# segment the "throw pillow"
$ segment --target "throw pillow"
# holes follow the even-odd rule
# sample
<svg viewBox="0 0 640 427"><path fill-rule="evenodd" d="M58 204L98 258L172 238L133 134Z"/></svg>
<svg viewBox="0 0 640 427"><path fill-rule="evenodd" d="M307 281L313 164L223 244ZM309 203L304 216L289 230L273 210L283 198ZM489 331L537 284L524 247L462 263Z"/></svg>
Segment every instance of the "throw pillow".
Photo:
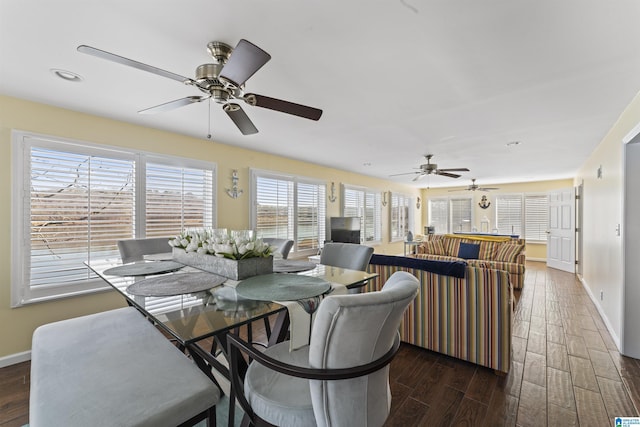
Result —
<svg viewBox="0 0 640 427"><path fill-rule="evenodd" d="M419 249L419 253L422 253L434 255L446 255L444 247L441 240L437 240L433 241L429 241L423 242Z"/></svg>
<svg viewBox="0 0 640 427"><path fill-rule="evenodd" d="M480 248L480 244L474 244L461 242L459 247L458 254L458 258L471 259L478 259L479 252Z"/></svg>
<svg viewBox="0 0 640 427"><path fill-rule="evenodd" d="M518 244L502 244L496 252L495 257L495 261L512 262L512 263L516 262L518 256L522 251L524 249L524 245Z"/></svg>

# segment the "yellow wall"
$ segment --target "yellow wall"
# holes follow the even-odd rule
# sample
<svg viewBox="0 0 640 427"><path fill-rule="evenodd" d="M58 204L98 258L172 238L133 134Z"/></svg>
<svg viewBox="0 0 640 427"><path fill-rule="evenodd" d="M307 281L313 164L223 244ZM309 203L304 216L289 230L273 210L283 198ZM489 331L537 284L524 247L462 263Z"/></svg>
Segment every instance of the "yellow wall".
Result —
<svg viewBox="0 0 640 427"><path fill-rule="evenodd" d="M475 226L478 231L482 230L481 223L485 216L489 221L489 232L494 227L495 221L495 199L497 195L517 193L543 193L554 190L573 187L573 179L565 179L563 180L557 180L495 185L484 183L482 185L490 187L498 187L499 190L484 192L477 191L473 192L464 191L452 192L448 190L458 190L466 187L468 184L464 186L428 189L423 189L423 198L425 201L425 206L423 210L423 224L429 225L428 210L428 202L429 198L458 196L467 197L471 196L473 200L474 211L473 212L473 227ZM546 260L546 243L527 243L526 248L526 255L527 259L538 260ZM484 194L492 204L486 209L482 209L478 204Z"/></svg>
<svg viewBox="0 0 640 427"><path fill-rule="evenodd" d="M420 191L414 188L374 178L289 159L152 129L12 98L0 96L0 197L4 202L0 208L0 222L6 242L0 246L0 366L2 366L2 357L28 351L30 347L32 331L39 325L59 320L110 309L124 305L122 299L113 292L109 292L10 309L10 243L9 239L11 227L11 130L13 129L108 145L128 147L144 151L199 159L218 163L217 224L222 227L243 229L249 227L249 168L255 168L289 173L302 176L325 180L329 190L331 182L335 182L338 199L333 203L327 202L327 216L340 216L340 183L365 186L382 190L399 192L416 197L420 195ZM234 200L227 196L224 190L231 185L230 178L233 168L239 171L239 186L245 191L241 197ZM385 243L374 248L377 253L400 254L403 250L403 243ZM389 204L383 211L383 243L388 241ZM422 213L416 209L417 226L421 228L420 220Z"/></svg>
<svg viewBox="0 0 640 427"><path fill-rule="evenodd" d="M623 145L622 140L640 121L640 95L637 95L591 155L578 172L576 178L576 185L583 184L583 249L583 281L589 292L596 297L594 301L606 317L606 321L615 341L619 342L623 331L622 320L624 291L623 262L623 240L616 230L623 220ZM628 325L630 333L636 333L638 325ZM598 168L602 170L601 178L596 177ZM603 298L599 299L600 291L603 291Z"/></svg>

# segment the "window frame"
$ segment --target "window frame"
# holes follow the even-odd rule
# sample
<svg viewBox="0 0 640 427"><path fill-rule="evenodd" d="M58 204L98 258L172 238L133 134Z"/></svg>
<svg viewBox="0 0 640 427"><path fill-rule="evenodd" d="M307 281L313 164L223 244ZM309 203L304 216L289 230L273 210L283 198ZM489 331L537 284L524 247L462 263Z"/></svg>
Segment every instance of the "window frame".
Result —
<svg viewBox="0 0 640 427"><path fill-rule="evenodd" d="M293 255L301 257L307 256L316 255L326 239L327 229L327 186L325 181L307 177L300 176L274 171L250 168L250 226L255 232L259 234L257 227L257 184L258 178L270 179L291 182L293 185L293 225L288 224L288 229L291 228L292 235L286 238L293 240L294 244L290 252L290 256ZM322 212L322 219L318 214L318 248L306 249L298 249L298 184L313 185L317 186L323 190L323 196L318 198L321 205L318 209Z"/></svg>
<svg viewBox="0 0 640 427"><path fill-rule="evenodd" d="M415 228L415 216L412 208L413 204L414 198L406 194L397 192L390 192L389 209L389 242L396 242L405 241L408 232ZM393 220L395 204L398 206L398 225L394 229ZM400 205L406 208L406 216L401 214L400 212L405 212L400 210Z"/></svg>
<svg viewBox="0 0 640 427"><path fill-rule="evenodd" d="M496 207L495 226L499 231L498 216L499 203L498 200L502 197L506 197L519 198L520 206L520 233L506 233L509 234L517 234L528 243L537 244L547 244L546 234L546 230L544 231L545 237L544 239L527 239L527 200L535 198L546 197L547 201L546 217L548 222L548 193L540 192L533 192L529 193L509 193L496 195L494 198L494 203Z"/></svg>
<svg viewBox="0 0 640 427"><path fill-rule="evenodd" d="M192 168L206 169L211 171L211 221L214 226L217 220L217 199L216 195L217 165L213 162L145 152L125 147L112 146L90 142L17 130L11 130L12 145L11 200L12 204L11 233L11 307L19 307L31 304L93 293L113 289L87 268L87 279L38 287L34 289L31 285L31 203L30 196L32 165L31 161L32 147L87 156L99 156L114 159L131 161L135 169L132 236L145 238L146 183L144 166L147 162Z"/></svg>
<svg viewBox="0 0 640 427"><path fill-rule="evenodd" d="M446 218L446 230L442 233L446 234L455 232L453 225L453 221L452 214L453 216L452 202L455 200L463 200L469 202L470 222L470 231L472 231L475 217L473 202L474 200L472 196L444 196L442 197L434 197L428 199L428 223L431 227L432 215L432 203L437 202L446 202L446 210L445 214ZM436 228L435 234L439 234L441 232Z"/></svg>
<svg viewBox="0 0 640 427"><path fill-rule="evenodd" d="M342 216L347 216L345 212L347 199L346 194L347 191L353 191L361 193L363 201L363 205L360 209L366 211L360 216L361 220L361 236L360 238L361 244L368 245L374 245L382 243L382 219L381 196L380 190L370 188L366 187L342 183L341 188L341 203L340 210ZM368 208L367 203L368 196L373 196L373 207L374 211L373 218L367 221L366 209ZM373 240L365 240L365 230L370 221L373 222L374 234Z"/></svg>

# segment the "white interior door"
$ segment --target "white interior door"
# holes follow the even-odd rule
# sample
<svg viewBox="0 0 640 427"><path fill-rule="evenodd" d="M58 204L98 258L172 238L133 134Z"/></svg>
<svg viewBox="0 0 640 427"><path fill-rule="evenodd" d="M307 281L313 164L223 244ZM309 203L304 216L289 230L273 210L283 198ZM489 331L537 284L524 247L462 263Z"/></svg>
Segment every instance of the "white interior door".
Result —
<svg viewBox="0 0 640 427"><path fill-rule="evenodd" d="M574 212L575 200L575 193L573 188L558 190L549 193L549 225L547 245L547 266L569 272L575 273L575 216Z"/></svg>

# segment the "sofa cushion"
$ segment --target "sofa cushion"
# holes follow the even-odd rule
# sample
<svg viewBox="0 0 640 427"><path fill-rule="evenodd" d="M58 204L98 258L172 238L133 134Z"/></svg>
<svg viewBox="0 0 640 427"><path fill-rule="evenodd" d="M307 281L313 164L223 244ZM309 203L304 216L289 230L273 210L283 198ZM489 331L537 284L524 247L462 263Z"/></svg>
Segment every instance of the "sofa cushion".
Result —
<svg viewBox="0 0 640 427"><path fill-rule="evenodd" d="M428 241L424 242L420 245L418 249L419 253L423 253L437 255L446 255L444 246L441 240L437 240L435 241Z"/></svg>
<svg viewBox="0 0 640 427"><path fill-rule="evenodd" d="M513 274L524 274L525 270L525 265L523 264L509 262L499 261L491 261L479 259L469 259L467 261L468 265L476 267L503 270Z"/></svg>
<svg viewBox="0 0 640 427"><path fill-rule="evenodd" d="M459 258L468 259L478 259L479 254L480 250L480 245L478 244L467 243L461 242L459 247L458 256Z"/></svg>
<svg viewBox="0 0 640 427"><path fill-rule="evenodd" d="M459 248L461 241L461 239L455 238L446 238L443 242L444 247L446 255L454 257L458 257Z"/></svg>
<svg viewBox="0 0 640 427"><path fill-rule="evenodd" d="M495 259L495 254L497 250L503 243L499 242L489 241L480 241L480 251L478 259L491 260Z"/></svg>
<svg viewBox="0 0 640 427"><path fill-rule="evenodd" d="M494 260L498 261L511 262L517 262L517 258L524 248L524 245L516 244L502 244L497 250L495 255Z"/></svg>

